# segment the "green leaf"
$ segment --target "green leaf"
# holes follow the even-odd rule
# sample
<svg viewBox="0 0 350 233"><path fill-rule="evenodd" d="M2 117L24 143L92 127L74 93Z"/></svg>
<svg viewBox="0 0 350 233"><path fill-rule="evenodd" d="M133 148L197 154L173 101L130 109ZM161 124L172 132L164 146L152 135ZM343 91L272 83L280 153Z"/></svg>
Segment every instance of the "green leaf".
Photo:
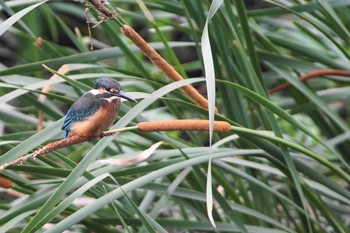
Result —
<svg viewBox="0 0 350 233"><path fill-rule="evenodd" d="M33 10L37 7L44 3L45 3L49 0L45 0L30 6L20 11L9 18L3 22L0 26L0 36L12 27L13 23L14 24L24 16Z"/></svg>

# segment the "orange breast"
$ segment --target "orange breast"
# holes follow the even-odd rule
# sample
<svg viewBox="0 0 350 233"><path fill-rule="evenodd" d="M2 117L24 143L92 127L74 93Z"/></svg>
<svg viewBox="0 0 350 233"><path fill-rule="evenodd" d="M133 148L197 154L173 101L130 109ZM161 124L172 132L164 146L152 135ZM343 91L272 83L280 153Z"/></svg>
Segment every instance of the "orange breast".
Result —
<svg viewBox="0 0 350 233"><path fill-rule="evenodd" d="M112 125L115 120L118 113L119 108L120 104L120 100L119 98L110 102L106 100L105 104L92 116L88 117L88 118L81 122L76 122L71 128L69 132L69 137L77 135L78 136L100 136L108 127Z"/></svg>

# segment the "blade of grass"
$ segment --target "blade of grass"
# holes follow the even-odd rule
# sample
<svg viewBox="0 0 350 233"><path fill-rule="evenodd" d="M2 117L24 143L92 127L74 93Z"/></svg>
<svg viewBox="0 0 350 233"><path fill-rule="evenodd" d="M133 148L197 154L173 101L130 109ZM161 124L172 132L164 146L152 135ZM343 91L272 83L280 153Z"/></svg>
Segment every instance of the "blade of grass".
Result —
<svg viewBox="0 0 350 233"><path fill-rule="evenodd" d="M18 21L24 16L33 10L37 7L48 1L49 0L45 0L43 1L38 3L30 6L20 11L13 15L5 21L0 25L0 36L7 31L7 30L11 28L13 24L14 24Z"/></svg>
<svg viewBox="0 0 350 233"><path fill-rule="evenodd" d="M214 0L211 4L206 21L201 39L201 45L206 81L208 99L209 129L209 143L210 147L207 177L206 194L207 192L207 211L208 217L212 225L215 227L215 222L212 215L213 202L212 191L212 186L211 163L211 148L213 137L213 124L215 117L215 102L216 98L215 87L215 72L212 53L210 44L209 33L208 25L212 18L220 7L224 0Z"/></svg>
<svg viewBox="0 0 350 233"><path fill-rule="evenodd" d="M141 187L159 177L162 176L173 173L186 167L203 163L208 161L208 155L204 155L199 157L194 158L184 161L173 164L142 176L124 185L119 188L112 191L97 199L93 204L87 205L55 225L52 229L53 232L59 232L75 223L80 221L92 213L109 203L111 199L115 199L119 198L124 195L124 192L128 192L137 188ZM213 158L214 159L227 156L226 152L225 154L218 155L214 155Z"/></svg>

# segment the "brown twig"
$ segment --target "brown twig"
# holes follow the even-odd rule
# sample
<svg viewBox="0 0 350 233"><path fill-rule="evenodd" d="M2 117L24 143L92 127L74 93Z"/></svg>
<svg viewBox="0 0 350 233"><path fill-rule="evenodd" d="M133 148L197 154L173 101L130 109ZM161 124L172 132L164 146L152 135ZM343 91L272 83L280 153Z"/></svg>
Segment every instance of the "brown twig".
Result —
<svg viewBox="0 0 350 233"><path fill-rule="evenodd" d="M319 70L310 72L298 78L301 81L305 81L305 80L321 76L328 75L335 75L339 76L350 77L350 71L344 70L332 70L326 69L328 70ZM269 92L269 94L273 94L277 92L281 91L291 86L291 83L287 82L276 87L271 89Z"/></svg>
<svg viewBox="0 0 350 233"><path fill-rule="evenodd" d="M75 136L52 142L48 144L42 148L37 150L30 154L21 157L8 163L3 164L0 168L0 172L1 171L12 165L17 164L21 164L30 158L35 158L39 156L43 155L61 148L67 147L76 144L89 141L96 139L114 135L119 132L138 129L141 132L167 131L174 130L180 130L203 131L209 131L209 120L170 120L168 121L142 122L134 126L120 129L105 131L102 135L98 136ZM227 132L232 130L231 126L228 122L222 121L214 121L214 132Z"/></svg>
<svg viewBox="0 0 350 233"><path fill-rule="evenodd" d="M33 153L35 157L46 154L55 150L66 147L76 144L84 142L91 141L99 137L91 136L71 136L73 137L66 138L56 141L50 143L42 148L37 150Z"/></svg>
<svg viewBox="0 0 350 233"><path fill-rule="evenodd" d="M111 11L106 7L105 6L103 3L103 1L99 0L88 0L88 2L90 2L97 10L105 15L108 19L112 19L115 18L115 13Z"/></svg>
<svg viewBox="0 0 350 233"><path fill-rule="evenodd" d="M132 41L144 54L144 55L148 57L153 64L163 71L163 73L173 81L178 81L183 80L183 77L164 59L137 33L134 29L127 25L123 25L121 29L122 33ZM182 88L187 95L195 102L200 106L204 107L204 108L208 109L208 100L201 95L196 89L189 85L182 87ZM215 108L215 112L218 112L217 108Z"/></svg>
<svg viewBox="0 0 350 233"><path fill-rule="evenodd" d="M90 141L97 138L98 137L82 137L72 136L74 137L67 138L60 140L52 142L48 144L42 148L37 150L32 153L26 155L12 161L4 164L0 166L0 171L1 171L12 165L17 164L21 164L26 161L30 158L36 158L36 157L56 150L62 148L70 146L76 144L88 141Z"/></svg>
<svg viewBox="0 0 350 233"><path fill-rule="evenodd" d="M84 14L85 13L86 22L88 29L88 33L90 41L90 51L93 51L92 36L91 28L90 23L88 16L89 8L86 7Z"/></svg>
<svg viewBox="0 0 350 233"><path fill-rule="evenodd" d="M0 166L0 171L1 171L12 165L18 164L22 164L29 159L29 158L34 157L34 153L30 153L32 154L28 154L12 161L7 163L4 163L4 164Z"/></svg>

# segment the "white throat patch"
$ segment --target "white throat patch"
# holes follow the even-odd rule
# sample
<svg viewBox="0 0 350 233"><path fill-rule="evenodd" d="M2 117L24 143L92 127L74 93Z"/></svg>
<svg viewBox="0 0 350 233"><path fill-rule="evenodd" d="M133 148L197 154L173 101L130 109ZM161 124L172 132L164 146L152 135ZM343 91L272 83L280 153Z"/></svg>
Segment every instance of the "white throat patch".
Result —
<svg viewBox="0 0 350 233"><path fill-rule="evenodd" d="M91 93L94 95L100 94L100 91L97 89L93 89L88 92Z"/></svg>

